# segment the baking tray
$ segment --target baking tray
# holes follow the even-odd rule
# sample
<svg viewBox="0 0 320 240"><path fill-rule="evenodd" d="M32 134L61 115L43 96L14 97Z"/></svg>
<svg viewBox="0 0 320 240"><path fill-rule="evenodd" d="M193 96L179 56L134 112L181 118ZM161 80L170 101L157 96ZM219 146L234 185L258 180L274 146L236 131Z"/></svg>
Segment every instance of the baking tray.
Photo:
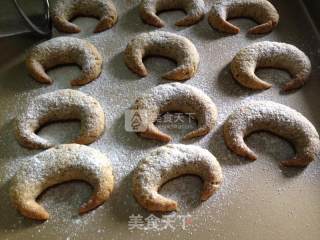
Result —
<svg viewBox="0 0 320 240"><path fill-rule="evenodd" d="M259 154L259 160L251 163L231 153L224 144L221 129L222 123L234 108L246 101L256 99L272 100L289 106L301 112L320 130L320 103L319 99L320 87L320 45L317 31L302 2L297 0L272 1L280 13L281 18L280 25L269 35L250 36L245 33L255 23L245 19L232 20L241 27L241 34L231 36L219 33L211 29L206 19L198 24L187 28L174 27L174 22L184 15L180 11L162 13L161 16L168 24L163 30L177 33L187 37L194 42L201 56L201 64L197 75L186 83L200 88L210 96L219 108L219 123L214 132L205 137L187 143L199 145L210 150L221 163L224 174L224 182L219 192L202 204L199 200L201 182L199 178L190 176L182 177L171 181L162 188L161 193L179 201L180 212L170 214L153 216L155 220L162 218L158 229L129 229L133 218L139 215L147 222L152 216L138 205L132 197L131 186L132 171L142 157L161 144L138 137L136 134L124 131L124 112L140 94L150 88L168 82L160 78L162 73L174 67L174 63L162 58L149 58L145 61L150 73L146 78L140 78L127 69L123 61L123 52L128 41L141 32L157 30L141 22L138 13L138 1L122 0L115 2L119 15L119 22L111 29L99 34L91 34L97 21L90 18L79 18L74 21L82 27L82 33L74 36L87 39L96 46L104 57L103 74L95 81L77 89L93 96L99 100L105 111L107 125L105 133L101 139L90 145L107 155L112 162L116 179L115 189L110 199L102 206L86 215L78 216L77 212L79 205L87 199L92 189L87 184L80 182L71 182L54 187L46 191L38 200L50 211L51 219L43 223L27 220L19 214L9 205L8 190L10 180L19 166L31 156L39 152L26 149L19 146L13 135L13 120L17 112L35 96L58 89L69 88L69 80L79 74L79 68L72 66L66 66L53 69L49 73L55 80L53 85L41 85L28 76L24 64L25 51L33 45L43 40L29 34L0 39L0 188L0 239L142 239L240 239L315 240L320 239L320 163L318 159L303 170L279 168L279 160L289 158L294 152L289 143L275 136L265 133L257 133L247 139L248 144ZM279 86L290 78L284 71L272 70L258 70L259 76L275 84L273 88L262 92L254 92L240 86L231 77L228 65L237 51L244 46L263 40L271 40L292 43L307 53L312 61L313 69L309 82L301 90L288 94L279 94ZM52 124L41 129L40 135L60 142L67 141L78 133L79 124L74 122ZM7 22L14 14L4 7L6 3L0 2L1 22ZM174 136L174 142L178 142L187 130L180 130L161 128ZM174 221L173 226L166 229L162 226L166 218ZM208 10L211 5L207 2Z"/></svg>

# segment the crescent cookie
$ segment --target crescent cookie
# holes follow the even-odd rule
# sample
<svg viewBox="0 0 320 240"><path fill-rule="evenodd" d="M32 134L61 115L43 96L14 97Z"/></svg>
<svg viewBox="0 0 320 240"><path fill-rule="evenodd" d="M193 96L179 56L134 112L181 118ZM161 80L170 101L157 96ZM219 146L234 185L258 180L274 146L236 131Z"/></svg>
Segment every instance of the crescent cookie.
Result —
<svg viewBox="0 0 320 240"><path fill-rule="evenodd" d="M34 156L25 164L20 168L12 180L10 190L10 196L13 206L18 209L21 214L28 218L39 220L47 220L49 216L48 212L39 204L36 201L37 197L46 189L57 184L73 180L82 180L87 182L93 187L93 191L92 195L88 201L82 205L79 211L81 215L97 207L105 202L109 198L114 186L114 180L111 163L108 158L98 151L92 148L83 145L73 144L65 144L49 149Z"/></svg>
<svg viewBox="0 0 320 240"><path fill-rule="evenodd" d="M248 88L253 89L261 90L270 88L272 85L262 80L255 75L256 68L263 68L270 67L287 70L291 75L294 78L283 86L283 91L290 91L299 88L305 84L311 72L311 62L306 54L294 46L289 44L276 42L263 41L251 45L240 50L231 62L231 71L235 79L242 85Z"/></svg>
<svg viewBox="0 0 320 240"><path fill-rule="evenodd" d="M202 20L205 14L205 5L203 0L142 0L140 6L140 15L143 20L147 23L153 26L161 28L166 24L155 14L158 12L181 9L187 13L186 17L176 22L176 26L190 26Z"/></svg>
<svg viewBox="0 0 320 240"><path fill-rule="evenodd" d="M203 179L203 188L201 196L201 200L204 201L211 197L219 188L223 178L222 174L222 170L219 163L213 155L209 151L197 146L178 144L170 144L165 146L158 148L150 153L150 154L140 161L134 172L133 179L133 194L140 205L150 211L159 211L163 212L176 210L178 206L176 201L167 198L159 194L158 191L162 185L172 179L186 174L197 175Z"/></svg>
<svg viewBox="0 0 320 240"><path fill-rule="evenodd" d="M125 51L125 62L129 69L130 69L137 74L143 77L147 76L148 73L146 68L142 61L144 57L156 55L172 59L176 61L178 67L164 75L163 78L170 80L178 80L176 81L186 80L194 76L198 68L200 58L197 50L192 42L186 38L172 33L161 31L154 31L156 32L143 33L137 36L129 42Z"/></svg>
<svg viewBox="0 0 320 240"><path fill-rule="evenodd" d="M35 149L44 148L50 148L56 144L36 135L36 131L38 130L44 125L51 122L70 120L80 120L81 122L80 135L72 142L80 144L90 144L99 138L104 131L105 119L103 110L98 101L92 97L79 91L68 89L64 90L60 90L38 96L26 106L25 110L18 114L16 121L16 138L22 146Z"/></svg>
<svg viewBox="0 0 320 240"><path fill-rule="evenodd" d="M163 84L153 88L137 99L132 109L134 109L140 115L141 123L141 128L138 134L143 137L160 141L167 142L173 140L170 136L160 131L154 124L160 114L167 112L181 112L191 114L197 119L199 128L192 131L183 137L184 140L206 135L213 129L216 123L218 113L215 105L209 97L204 92L197 88L186 84L176 83L171 83L169 84Z"/></svg>
<svg viewBox="0 0 320 240"><path fill-rule="evenodd" d="M252 160L256 160L257 158L256 154L248 147L244 141L244 138L254 132L259 131L267 131L273 133L290 141L295 146L296 152L296 156L292 159L280 162L285 166L298 167L307 166L312 161L316 159L317 155L320 151L320 141L317 131L310 121L297 111L281 104L269 101L255 101L238 108L229 116L224 125L224 138L228 147L237 154Z"/></svg>
<svg viewBox="0 0 320 240"><path fill-rule="evenodd" d="M111 0L58 0L54 6L52 10L52 20L54 25L60 32L71 33L78 33L82 30L77 26L69 21L74 18L79 16L94 17L99 19L99 22L94 31L96 33L101 32L114 26L117 21L117 12L115 6Z"/></svg>
<svg viewBox="0 0 320 240"><path fill-rule="evenodd" d="M51 84L54 81L46 74L46 70L62 64L77 64L82 70L81 76L71 81L71 85L84 85L98 78L102 70L102 58L96 47L86 40L70 37L57 37L44 42L31 49L26 59L26 66L31 76L36 80L41 83Z"/></svg>
<svg viewBox="0 0 320 240"><path fill-rule="evenodd" d="M278 25L279 19L279 15L276 9L269 1L265 0L213 0L213 5L208 17L209 24L214 28L220 31L232 34L236 34L240 32L240 29L227 21L227 19L232 18L243 17L247 17L251 18L261 25L259 25L254 27L249 30L248 33L255 34L261 34L270 32Z"/></svg>

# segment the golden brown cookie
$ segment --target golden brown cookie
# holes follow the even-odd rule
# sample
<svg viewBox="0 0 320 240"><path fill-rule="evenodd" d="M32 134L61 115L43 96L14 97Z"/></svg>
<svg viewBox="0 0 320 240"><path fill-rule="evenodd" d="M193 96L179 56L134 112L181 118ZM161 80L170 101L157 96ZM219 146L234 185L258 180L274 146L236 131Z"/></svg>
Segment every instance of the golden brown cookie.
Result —
<svg viewBox="0 0 320 240"><path fill-rule="evenodd" d="M90 144L99 138L104 131L105 119L103 110L98 101L92 97L79 91L68 89L64 90L59 90L49 93L41 95L35 98L26 106L25 110L19 113L16 120L16 138L22 146L35 149L42 148L48 148L53 146L56 144L36 135L36 132L44 125L51 122L70 120L80 120L81 122L80 135L72 142L82 144Z"/></svg>
<svg viewBox="0 0 320 240"><path fill-rule="evenodd" d="M189 26L195 24L201 20L202 20L205 14L205 5L203 0L142 0L140 6L140 15L143 21L153 26L161 28L166 24L157 16L157 12L161 12L169 10L176 10L181 9L187 13L186 17L176 22L176 26Z"/></svg>
<svg viewBox="0 0 320 240"><path fill-rule="evenodd" d="M160 114L167 112L180 112L190 114L196 118L198 122L198 129L192 131L184 136L184 140L206 135L214 128L217 118L217 108L210 98L204 92L199 89L186 84L176 83L169 84L163 84L153 88L137 99L132 109L136 110L140 114L141 122L141 127L137 134L143 137L160 141L167 142L173 140L170 136L160 131L154 124Z"/></svg>
<svg viewBox="0 0 320 240"><path fill-rule="evenodd" d="M69 21L79 16L92 17L98 18L99 22L94 31L95 33L104 31L112 27L117 21L117 12L115 6L111 0L58 0L55 4L52 10L52 20L54 25L60 32L71 33L78 33L82 30L77 26Z"/></svg>
<svg viewBox="0 0 320 240"><path fill-rule="evenodd" d="M261 34L270 32L278 25L279 19L279 15L276 9L269 1L265 0L213 0L213 5L208 17L209 24L215 29L224 32L232 34L236 34L240 32L240 29L227 21L228 18L246 17L251 18L256 21L259 25L252 28L247 33L256 34Z"/></svg>
<svg viewBox="0 0 320 240"><path fill-rule="evenodd" d="M223 178L222 174L222 170L219 163L213 155L209 151L197 146L178 144L170 144L154 150L148 155L140 161L134 172L133 179L133 194L140 205L150 211L159 211L164 212L177 210L177 202L161 195L158 192L161 186L172 179L187 174L196 175L202 178L203 182L203 188L201 196L201 200L204 201L211 197L219 188Z"/></svg>
<svg viewBox="0 0 320 240"><path fill-rule="evenodd" d="M250 102L234 110L234 112L229 116L224 125L224 138L228 147L237 154L252 160L256 160L257 158L256 154L251 150L249 148L244 141L245 137L257 131L267 131L284 138L290 141L295 146L296 156L289 160L281 161L282 165L294 167L303 167L307 165L312 161L316 159L317 155L320 151L320 141L317 131L310 121L298 112L284 105L269 101L253 101L255 102Z"/></svg>
<svg viewBox="0 0 320 240"><path fill-rule="evenodd" d="M71 81L71 85L84 85L98 78L102 70L102 58L95 46L88 41L72 37L57 37L44 42L31 49L26 59L26 66L31 76L40 83L45 83L50 84L54 81L46 74L46 70L62 64L77 64L82 70L81 76Z"/></svg>
<svg viewBox="0 0 320 240"><path fill-rule="evenodd" d="M197 50L191 41L184 37L172 33L161 31L153 31L155 32L143 33L135 37L127 46L125 53L125 62L129 69L143 77L147 76L148 72L142 61L144 57L156 55L172 59L176 61L178 67L164 75L163 78L170 80L178 80L176 81L186 80L194 76L198 68L199 62L199 55Z"/></svg>
<svg viewBox="0 0 320 240"><path fill-rule="evenodd" d="M263 68L270 67L287 70L291 75L294 78L283 86L283 90L286 91L294 90L303 86L307 80L311 72L311 62L306 54L294 46L289 44L276 42L265 41L256 43L244 48L239 51L231 62L231 70L234 78L242 85L250 89L261 90L270 88L272 85L262 80L255 75L256 68Z"/></svg>
<svg viewBox="0 0 320 240"><path fill-rule="evenodd" d="M80 180L88 182L93 188L93 193L89 200L81 206L79 213L85 213L97 207L105 202L109 197L113 189L114 181L111 164L108 158L98 151L92 148L83 145L73 144L65 144L49 149L34 156L20 168L14 177L11 182L10 195L11 201L14 207L18 209L21 214L29 218L43 221L49 219L49 214L41 205L36 202L37 197L46 189L57 184L73 180Z"/></svg>

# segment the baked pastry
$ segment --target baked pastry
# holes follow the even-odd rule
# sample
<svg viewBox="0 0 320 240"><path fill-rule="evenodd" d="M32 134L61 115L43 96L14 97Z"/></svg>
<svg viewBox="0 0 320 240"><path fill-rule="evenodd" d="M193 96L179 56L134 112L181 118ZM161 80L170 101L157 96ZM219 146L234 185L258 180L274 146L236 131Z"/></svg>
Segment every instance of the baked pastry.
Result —
<svg viewBox="0 0 320 240"><path fill-rule="evenodd" d="M125 51L125 62L128 68L140 76L144 77L148 74L147 70L142 61L144 57L155 55L172 59L176 61L178 67L164 75L163 78L170 80L178 80L176 81L186 80L194 76L198 68L200 58L197 50L191 41L184 37L172 33L161 31L153 31L155 32L144 33L140 34L130 41Z"/></svg>
<svg viewBox="0 0 320 240"><path fill-rule="evenodd" d="M292 167L303 167L308 165L311 161L315 160L320 150L320 141L317 131L310 121L297 111L284 105L269 101L254 101L256 102L251 102L234 110L234 112L229 116L224 125L224 138L227 145L231 150L240 156L246 157L251 160L256 160L257 158L256 154L248 147L244 141L244 138L254 132L259 131L267 131L284 138L290 141L295 146L296 152L296 156L289 160L281 161L281 165Z"/></svg>
<svg viewBox="0 0 320 240"><path fill-rule="evenodd" d="M37 197L46 189L57 184L73 180L82 180L88 182L93 188L93 193L89 200L82 205L79 212L83 214L97 207L105 202L109 198L114 186L114 180L111 163L108 158L98 151L92 148L83 145L73 144L64 144L42 152L34 156L19 169L11 181L10 194L11 201L14 207L18 209L20 213L26 217L37 220L47 220L49 216L48 212L39 204L36 201Z"/></svg>
<svg viewBox="0 0 320 240"><path fill-rule="evenodd" d="M184 140L206 135L208 133L214 128L217 118L217 108L210 98L204 92L199 89L186 84L176 83L171 83L169 84L163 84L153 88L137 99L132 109L136 110L140 114L141 124L138 134L143 137L160 141L167 142L173 140L170 136L160 131L154 124L160 114L167 112L179 112L191 114L197 119L199 128L190 132L183 137Z"/></svg>
<svg viewBox="0 0 320 240"><path fill-rule="evenodd" d="M256 68L263 68L270 67L287 70L291 75L294 78L283 86L283 91L289 91L302 87L307 80L311 72L311 63L307 55L296 47L292 45L284 43L263 41L251 45L240 50L231 62L231 71L235 79L242 85L248 88L258 90L262 90L270 88L272 85L262 80L255 75Z"/></svg>
<svg viewBox="0 0 320 240"><path fill-rule="evenodd" d="M46 74L46 70L62 64L77 64L82 70L81 76L71 81L71 85L84 85L98 78L102 70L102 58L95 46L88 41L72 37L57 37L44 42L31 49L26 59L26 66L31 76L36 80L41 83L51 84L54 81Z"/></svg>
<svg viewBox="0 0 320 240"><path fill-rule="evenodd" d="M44 125L51 122L70 120L80 120L81 124L80 135L72 142L82 144L90 144L99 138L104 131L105 119L103 110L98 101L92 97L79 91L69 89L59 90L38 96L26 106L25 110L19 113L16 119L16 138L22 146L35 149L44 148L49 148L55 145L55 144L35 134L37 130L38 130Z"/></svg>
<svg viewBox="0 0 320 240"><path fill-rule="evenodd" d="M164 21L159 18L156 14L163 11L170 10L175 10L180 9L186 12L187 16L180 20L176 22L176 26L190 26L202 20L205 14L205 5L203 0L142 0L140 4L140 15L144 22L153 26L161 28L165 25Z"/></svg>
<svg viewBox="0 0 320 240"><path fill-rule="evenodd" d="M115 6L111 0L58 0L52 9L52 20L54 25L60 32L71 33L78 33L82 30L77 26L69 21L74 18L79 16L92 17L98 18L99 22L94 31L95 33L104 31L114 26L117 21L117 12Z"/></svg>
<svg viewBox="0 0 320 240"><path fill-rule="evenodd" d="M252 28L247 33L256 34L261 34L270 32L278 25L279 19L279 15L276 9L269 1L265 0L213 0L213 5L208 17L209 24L215 29L224 32L232 34L236 34L240 32L240 29L227 21L227 19L231 18L242 17L247 17L252 19L256 21L259 25Z"/></svg>
<svg viewBox="0 0 320 240"><path fill-rule="evenodd" d="M140 205L150 211L157 211L164 212L177 210L177 202L163 196L158 193L159 188L165 183L172 179L186 174L197 175L201 177L203 181L203 188L201 196L201 200L204 201L213 195L219 188L223 178L222 174L222 170L219 163L213 155L209 151L197 146L178 144L170 144L153 150L150 154L140 161L133 174L133 194Z"/></svg>

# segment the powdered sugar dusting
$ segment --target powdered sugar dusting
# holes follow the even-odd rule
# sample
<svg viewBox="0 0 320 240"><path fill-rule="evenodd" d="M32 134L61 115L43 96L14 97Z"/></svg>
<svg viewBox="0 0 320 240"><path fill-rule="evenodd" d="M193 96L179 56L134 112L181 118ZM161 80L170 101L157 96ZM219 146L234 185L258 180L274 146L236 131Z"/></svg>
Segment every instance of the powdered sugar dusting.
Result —
<svg viewBox="0 0 320 240"><path fill-rule="evenodd" d="M190 139L196 137L194 136L206 135L215 126L217 117L217 110L215 105L209 97L201 90L187 84L175 83L171 83L169 84L162 84L149 90L136 100L133 109L136 109L140 111L145 111L144 114L140 114L142 122L147 126L146 130L141 132L150 133L154 122L155 122L160 114L169 111L179 111L186 114L189 114L198 120L199 126L198 130L189 133L183 137ZM206 129L206 132L201 133L201 129ZM197 131L200 133L197 135ZM161 140L161 137L157 138Z"/></svg>
<svg viewBox="0 0 320 240"><path fill-rule="evenodd" d="M261 24L265 24L271 22L271 26L268 28L263 26L258 32L257 28L255 33L263 33L268 32L277 26L279 21L279 15L277 9L267 0L218 0L213 3L212 9L210 10L208 19L212 27L216 28L222 31L233 33L236 31L231 27L224 23L230 18L235 17L251 17L256 21Z"/></svg>
<svg viewBox="0 0 320 240"><path fill-rule="evenodd" d="M42 152L29 159L26 164L22 165L12 180L10 191L10 197L13 204L17 209L21 211L29 217L41 220L47 220L47 213L42 209L34 201L38 196L41 193L49 187L66 181L75 180L80 180L87 181L95 189L90 202L89 200L86 204L86 211L103 203L109 197L109 193L112 191L114 182L111 165L108 159L98 151L83 145L73 144L64 144ZM94 201L98 202L94 206L90 203Z"/></svg>
<svg viewBox="0 0 320 240"><path fill-rule="evenodd" d="M38 96L26 106L26 109L20 112L17 117L16 124L16 136L21 145L31 148L46 148L54 146L54 143L38 136L35 133L43 123L47 123L56 121L71 120L77 119L81 121L81 127L79 136L73 140L76 143L89 144L98 138L103 132L105 123L103 110L98 102L92 97L79 91L68 89L64 90L60 90Z"/></svg>
<svg viewBox="0 0 320 240"><path fill-rule="evenodd" d="M101 71L102 58L94 45L87 41L82 39L71 37L57 37L41 43L30 50L26 60L26 65L31 75L38 81L47 83L53 81L47 75L41 71L42 69L36 64L41 64L44 69L49 69L60 64L77 64L82 70L82 75L77 79L72 80L72 85L82 85L96 79L99 75Z"/></svg>
<svg viewBox="0 0 320 240"><path fill-rule="evenodd" d="M224 126L224 135L227 145L235 152L239 155L247 157L250 159L256 159L257 156L247 147L243 140L244 137L254 132L263 130L271 132L285 138L295 145L297 154L295 158L289 161L283 161L282 163L288 166L292 164L291 166L306 165L317 158L320 148L319 134L313 125L300 113L284 105L269 101L254 101L248 103L242 107L235 110L228 118Z"/></svg>
<svg viewBox="0 0 320 240"><path fill-rule="evenodd" d="M266 89L271 85L256 77L254 73L256 68L263 68L272 67L286 70L291 74L293 79L286 84L283 89L287 91L299 88L304 85L311 73L311 63L307 55L296 47L291 44L267 41L264 41L255 43L239 51L231 62L231 70L234 77L239 83L246 87L253 89Z"/></svg>
<svg viewBox="0 0 320 240"><path fill-rule="evenodd" d="M143 206L144 207L151 211L166 211L176 209L177 207L172 207L173 203L171 199L164 199L156 194L160 187L169 180L185 174L194 174L199 176L202 178L204 187L202 191L201 198L204 202L207 199L218 190L222 181L222 171L219 163L209 151L196 146L191 146L179 144L170 144L152 151L150 154L140 161L135 171L133 178L133 187L134 195Z"/></svg>
<svg viewBox="0 0 320 240"><path fill-rule="evenodd" d="M157 55L169 58L175 61L178 66L174 69L162 76L168 80L175 80L179 81L186 80L194 76L197 71L200 59L197 49L189 39L179 35L163 31L152 31L154 32L143 33L137 36L130 41L127 46L124 55L125 62L131 70L141 76L146 76L148 73L142 61L142 58L154 55Z"/></svg>
<svg viewBox="0 0 320 240"><path fill-rule="evenodd" d="M70 22L76 16L90 16L99 18L100 20L99 24L96 26L95 31L100 32L105 30L111 27L116 23L117 19L117 12L115 6L111 0L61 0L56 2L52 8L52 15L53 23L60 31L70 33L74 33L79 32L80 28L76 25Z"/></svg>
<svg viewBox="0 0 320 240"><path fill-rule="evenodd" d="M203 0L178 1L155 0L153 1L148 0L142 0L140 7L141 9L140 14L141 18L147 23L156 27L162 27L166 24L156 15L157 11L166 10L172 10L181 9L188 13L186 17L176 22L176 25L181 26L189 26L194 24L200 21L203 17L205 13L205 5Z"/></svg>

